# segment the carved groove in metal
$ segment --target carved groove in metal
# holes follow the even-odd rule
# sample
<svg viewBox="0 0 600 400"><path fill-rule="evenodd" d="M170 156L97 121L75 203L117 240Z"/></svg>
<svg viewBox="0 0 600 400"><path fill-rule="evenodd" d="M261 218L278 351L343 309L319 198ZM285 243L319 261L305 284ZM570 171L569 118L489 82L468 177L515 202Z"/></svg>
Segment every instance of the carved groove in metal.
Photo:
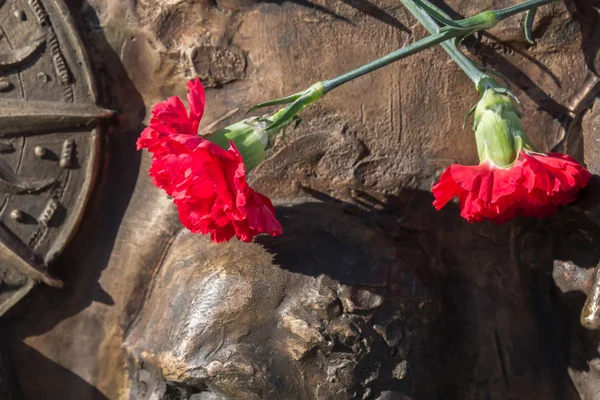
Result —
<svg viewBox="0 0 600 400"><path fill-rule="evenodd" d="M20 300L39 282L60 288L63 283L49 273L48 267L61 253L74 234L81 220L94 183L100 154L100 133L96 126L99 120L111 116L111 112L97 106L96 90L84 48L63 0L0 0L0 317Z"/></svg>

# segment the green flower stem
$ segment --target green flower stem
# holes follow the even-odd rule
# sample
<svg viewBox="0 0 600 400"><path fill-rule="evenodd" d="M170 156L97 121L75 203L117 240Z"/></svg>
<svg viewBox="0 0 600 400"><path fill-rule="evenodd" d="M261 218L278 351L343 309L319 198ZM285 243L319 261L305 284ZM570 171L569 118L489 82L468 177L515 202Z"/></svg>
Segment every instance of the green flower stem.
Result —
<svg viewBox="0 0 600 400"><path fill-rule="evenodd" d="M550 4L559 0L531 0L526 2L516 5L508 7L504 9L495 11L494 13L498 21L503 20L511 16L516 14L534 9L540 6Z"/></svg>
<svg viewBox="0 0 600 400"><path fill-rule="evenodd" d="M471 60L456 48L451 41L441 42L440 45L475 84L476 88L483 79L489 79L489 76L478 69ZM440 28L435 20L412 0L400 0L404 5L413 15L427 30L430 34L434 34L438 32Z"/></svg>
<svg viewBox="0 0 600 400"><path fill-rule="evenodd" d="M343 84L381 68L401 59L417 53L421 51L450 39L463 35L464 32L457 30L449 30L447 31L438 33L427 37L419 41L392 52L376 60L355 69L332 79L323 82L323 86L326 93L338 87Z"/></svg>
<svg viewBox="0 0 600 400"><path fill-rule="evenodd" d="M416 42L401 49L396 50L378 59L332 79L323 82L323 88L326 93L352 80L381 68L406 57L453 38L460 37L465 35L465 30L446 26L438 32ZM536 8L542 5L548 4L559 0L530 0L521 4L495 11L486 11L478 15L459 22L465 27L470 28L470 33L483 29L487 29L493 27L497 22L516 14Z"/></svg>

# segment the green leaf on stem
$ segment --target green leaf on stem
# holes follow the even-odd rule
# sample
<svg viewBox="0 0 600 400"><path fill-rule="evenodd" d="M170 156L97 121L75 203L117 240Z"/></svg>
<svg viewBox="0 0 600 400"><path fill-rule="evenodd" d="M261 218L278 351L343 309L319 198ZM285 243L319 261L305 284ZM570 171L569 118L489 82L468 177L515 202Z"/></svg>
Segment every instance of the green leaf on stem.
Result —
<svg viewBox="0 0 600 400"><path fill-rule="evenodd" d="M257 109L275 105L287 104L292 103L301 97L307 91L303 91L283 98L272 100L266 102L260 103L250 108L246 113L247 114Z"/></svg>
<svg viewBox="0 0 600 400"><path fill-rule="evenodd" d="M524 28L525 36L527 40L530 44L535 44L532 31L534 21L537 10L537 8L533 8L528 10L525 17Z"/></svg>
<svg viewBox="0 0 600 400"><path fill-rule="evenodd" d="M307 104L305 104L302 97L301 97L291 104L291 105L284 109L283 113L272 123L266 128L267 130L276 129L288 124L293 118L295 116L306 107Z"/></svg>
<svg viewBox="0 0 600 400"><path fill-rule="evenodd" d="M302 122L302 118L301 118L297 116L296 117L295 115L294 120L295 121L293 129L296 130L301 123Z"/></svg>
<svg viewBox="0 0 600 400"><path fill-rule="evenodd" d="M473 31L487 29L494 27L498 22L495 12L490 10L486 10L472 17L461 20L455 22L461 26L463 30L471 30ZM450 31L456 30L456 28L449 26L445 26L439 30L439 32Z"/></svg>
<svg viewBox="0 0 600 400"><path fill-rule="evenodd" d="M476 103L465 115L463 121L462 129L463 127L463 130L466 126L467 121L469 117L473 114L476 109L478 104Z"/></svg>
<svg viewBox="0 0 600 400"><path fill-rule="evenodd" d="M413 0L415 4L416 4L420 7L428 14L439 22L450 27L460 30L464 30L469 29L464 27L459 23L455 22L451 17L442 10L433 4L426 0Z"/></svg>

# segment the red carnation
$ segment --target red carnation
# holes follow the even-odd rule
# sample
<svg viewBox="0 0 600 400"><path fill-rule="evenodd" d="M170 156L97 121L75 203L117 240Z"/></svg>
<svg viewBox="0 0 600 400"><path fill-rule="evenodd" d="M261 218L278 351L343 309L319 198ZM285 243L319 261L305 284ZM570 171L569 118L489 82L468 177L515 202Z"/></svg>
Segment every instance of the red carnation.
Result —
<svg viewBox="0 0 600 400"><path fill-rule="evenodd" d="M454 197L458 196L462 217L472 223L486 219L501 223L518 216L546 217L556 212L560 206L574 201L580 189L586 186L592 175L571 157L559 153L543 154L530 153L522 150L516 162L508 168L499 168L489 161L476 166L451 165L442 175L439 182L432 189L435 198L434 207L439 210Z"/></svg>
<svg viewBox="0 0 600 400"><path fill-rule="evenodd" d="M180 219L184 226L194 233L210 234L213 242L222 242L230 240L234 235L243 241L250 241L258 234L267 233L273 236L282 234L282 227L275 217L273 205L268 198L250 188L246 181L246 170L242 156L233 142L229 140L229 148L226 150L206 139L197 136L198 126L204 111L205 101L204 88L199 80L195 79L187 83L189 91L187 98L190 108L189 115L181 99L174 96L156 105L153 109L149 125L142 133L137 142L138 149L147 148L153 155L153 161L149 173L155 185L164 190L174 201L178 208Z"/></svg>
<svg viewBox="0 0 600 400"><path fill-rule="evenodd" d="M482 221L487 218L501 224L519 215L537 217L546 217L556 212L558 207L574 201L580 189L586 186L592 175L576 161L569 156L557 153L545 154L536 152L525 134L520 120L521 116L509 96L504 92L491 88L485 91L475 110L475 130L480 166L451 165L442 175L439 182L432 189L435 199L433 205L438 210L456 196L459 200L462 217L471 222Z"/></svg>

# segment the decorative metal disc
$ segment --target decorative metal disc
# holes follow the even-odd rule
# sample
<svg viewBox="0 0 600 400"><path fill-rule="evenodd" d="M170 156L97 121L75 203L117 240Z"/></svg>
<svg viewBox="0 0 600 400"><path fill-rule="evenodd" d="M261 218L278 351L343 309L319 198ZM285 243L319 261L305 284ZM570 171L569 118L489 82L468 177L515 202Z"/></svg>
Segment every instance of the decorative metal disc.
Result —
<svg viewBox="0 0 600 400"><path fill-rule="evenodd" d="M0 0L0 316L26 295L38 281L56 287L62 287L62 282L48 274L48 267L63 250L73 235L81 219L93 185L98 166L100 146L100 133L96 126L97 120L109 117L112 113L96 106L96 92L89 63L84 48L66 7L61 0Z"/></svg>

